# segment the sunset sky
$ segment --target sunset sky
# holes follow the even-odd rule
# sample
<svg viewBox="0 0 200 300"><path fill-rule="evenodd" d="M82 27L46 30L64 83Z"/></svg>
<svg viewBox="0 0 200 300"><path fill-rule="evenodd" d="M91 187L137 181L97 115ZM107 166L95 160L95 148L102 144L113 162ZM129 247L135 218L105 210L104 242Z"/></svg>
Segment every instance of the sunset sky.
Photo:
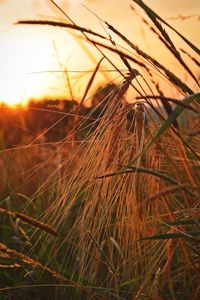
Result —
<svg viewBox="0 0 200 300"><path fill-rule="evenodd" d="M74 98L80 96L84 89L85 85L89 79L90 73L81 73L80 71L90 70L94 69L101 56L92 47L85 43L79 38L80 33L55 27L44 26L14 25L18 20L34 19L35 20L42 19L66 21L65 17L61 14L49 0L0 0L0 47L0 101L4 101L11 104L21 101L26 101L30 98L51 97L69 97L69 86L67 83L66 75L59 71L67 70L70 71L70 81L74 94ZM166 53L149 33L148 29L141 21L139 16L134 11L130 9L130 4L134 6L139 14L144 14L134 2L130 0L54 0L70 17L77 24L106 35L108 30L102 26L96 16L84 7L83 4L104 20L106 20L124 34L142 49L163 61L167 64L173 63L170 57L166 57ZM175 27L191 41L198 46L200 45L200 22L199 18L200 12L200 0L147 0L143 1L150 6L173 26ZM114 73L102 73L99 75L97 85L106 80L116 77L118 75ZM192 17L185 20L172 19L179 15ZM113 56L113 59L120 69L122 65L118 58ZM179 39L175 37L177 43L181 43Z"/></svg>

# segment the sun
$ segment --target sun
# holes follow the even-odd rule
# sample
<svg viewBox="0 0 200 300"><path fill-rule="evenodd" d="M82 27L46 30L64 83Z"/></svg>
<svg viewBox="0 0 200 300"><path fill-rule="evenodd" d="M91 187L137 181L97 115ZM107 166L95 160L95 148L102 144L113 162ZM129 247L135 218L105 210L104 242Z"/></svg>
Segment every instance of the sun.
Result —
<svg viewBox="0 0 200 300"><path fill-rule="evenodd" d="M3 77L4 78L0 78L1 84L0 97L0 101L10 106L21 105L25 102L24 95L25 97L25 87L26 85L24 76L21 75L11 70L7 70L7 74L6 72L3 73ZM2 77L2 73L1 76Z"/></svg>
<svg viewBox="0 0 200 300"><path fill-rule="evenodd" d="M24 28L17 27L12 29L5 33L0 35L0 42L1 46L0 51L0 103L4 103L11 106L20 105L25 106L30 98L40 98L44 96L47 89L54 82L50 82L49 77L45 74L34 74L38 71L43 70L48 70L52 68L52 46L49 45L49 37L44 34L41 29L37 28L31 29L30 27Z"/></svg>
<svg viewBox="0 0 200 300"><path fill-rule="evenodd" d="M98 60L95 56L95 52L92 46L83 41L71 31L62 30L48 26L18 25L4 32L0 32L0 102L13 107L17 105L26 106L32 100L47 98L51 99L62 98L68 99L71 97L69 85L65 75L66 70L69 72L70 84L73 88L73 94L77 99L83 95L85 85L88 83L89 74L84 73L84 70L94 70ZM108 79L107 74L101 72L98 76L99 80L103 80Z"/></svg>
<svg viewBox="0 0 200 300"><path fill-rule="evenodd" d="M0 92L0 102L12 106L17 105L21 105L25 102L27 83L27 79L25 74L22 74L27 71L28 67L27 62L28 56L24 47L23 39L23 35L20 37L18 32L14 29L0 35L1 46L0 53L0 87L1 85Z"/></svg>

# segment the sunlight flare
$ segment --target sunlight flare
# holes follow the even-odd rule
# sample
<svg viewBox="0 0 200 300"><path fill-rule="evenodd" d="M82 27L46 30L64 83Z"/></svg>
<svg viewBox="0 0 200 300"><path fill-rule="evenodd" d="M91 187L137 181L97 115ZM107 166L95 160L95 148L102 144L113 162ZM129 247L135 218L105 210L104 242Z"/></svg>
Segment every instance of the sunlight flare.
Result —
<svg viewBox="0 0 200 300"><path fill-rule="evenodd" d="M30 98L34 97L39 98L44 96L45 91L51 84L50 76L45 76L42 74L36 74L37 71L48 70L53 63L54 58L53 57L52 43L50 39L41 34L42 32L34 28L34 30L30 30L30 28L18 28L10 29L10 32L2 33L0 37L1 46L0 53L0 63L1 67L0 72L0 81L1 85L0 94L0 102L3 102L9 105L14 105L18 104L25 105Z"/></svg>

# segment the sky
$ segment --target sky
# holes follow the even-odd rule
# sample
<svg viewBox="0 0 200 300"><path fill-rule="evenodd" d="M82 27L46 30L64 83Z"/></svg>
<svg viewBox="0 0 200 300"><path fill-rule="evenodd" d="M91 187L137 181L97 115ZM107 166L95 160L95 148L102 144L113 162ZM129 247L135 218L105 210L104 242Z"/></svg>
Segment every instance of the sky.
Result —
<svg viewBox="0 0 200 300"><path fill-rule="evenodd" d="M93 70L101 57L98 52L80 38L80 34L68 29L66 30L57 27L25 25L16 25L17 20L26 20L31 19L35 20L44 19L66 22L66 19L60 11L52 4L50 0L0 0L0 100L12 104L18 101L25 102L30 98L52 97L53 98L62 97L69 98L69 84L73 92L73 97L80 97L91 75L80 71ZM143 15L143 12L130 0L54 0L70 17L77 24L103 34L107 36L108 32L106 27L100 23L96 15L106 21L110 23L141 48L153 56L158 58L166 64L171 64L177 67L172 58L166 56L166 51L159 45L157 40L150 34L138 15ZM145 3L151 7L159 14L195 44L200 46L200 37L199 33L200 25L198 18L200 14L200 0L146 0ZM102 73L98 75L97 86L104 81L113 79L118 74L112 73ZM120 59L110 54L114 62L122 68ZM178 15L190 16L192 17L185 20L175 19ZM68 79L62 70L69 70L70 77ZM135 6L137 13L130 9L130 4ZM174 36L176 42L182 46L181 42L178 38ZM119 41L116 37L115 41ZM104 66L110 68L112 66Z"/></svg>

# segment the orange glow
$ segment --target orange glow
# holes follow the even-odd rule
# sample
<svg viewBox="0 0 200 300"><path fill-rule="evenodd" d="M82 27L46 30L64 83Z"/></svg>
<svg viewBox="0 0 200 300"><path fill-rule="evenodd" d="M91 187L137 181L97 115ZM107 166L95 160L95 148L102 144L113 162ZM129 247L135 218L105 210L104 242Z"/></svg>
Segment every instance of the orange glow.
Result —
<svg viewBox="0 0 200 300"><path fill-rule="evenodd" d="M23 84L23 79L17 74L11 71L11 74L5 74L5 77L1 79L1 82L4 82L4 85L2 85L0 93L0 97L2 103L3 102L7 104L12 106L18 104L22 104L23 90L24 82Z"/></svg>
<svg viewBox="0 0 200 300"><path fill-rule="evenodd" d="M46 76L41 76L39 73L36 77L33 73L42 70L50 70L52 53L52 47L50 47L49 41L38 34L38 29L34 32L29 28L15 28L8 31L8 33L1 35L0 40L1 44L0 57L0 64L1 68L0 73L0 101L9 105L26 105L27 101L32 97L41 97L44 95L44 91L47 86L51 84Z"/></svg>
<svg viewBox="0 0 200 300"><path fill-rule="evenodd" d="M12 27L8 32L0 34L0 42L1 46L0 51L0 81L1 85L0 94L0 101L9 105L19 105L26 106L27 102L32 98L39 99L46 97L53 98L57 97L66 98L70 97L69 90L69 86L67 85L66 74L61 72L67 70L72 70L70 78L70 84L72 85L74 94L82 93L85 85L89 81L87 74L83 74L79 73L80 70L93 69L96 63L96 59L91 55L92 47L87 52L88 46L78 38L76 38L69 33L57 28L25 25L21 26ZM78 70L77 74L74 70Z"/></svg>
<svg viewBox="0 0 200 300"><path fill-rule="evenodd" d="M60 97L70 98L69 88L65 74L62 73L63 70L72 70L69 74L70 83L73 93L73 97L77 98L82 96L90 78L90 74L74 72L84 70L93 70L101 57L96 49L81 40L73 38L71 34L78 34L77 32L44 26L12 26L18 20L34 19L35 20L42 18L69 22L56 8L47 1L19 0L3 1L0 5L1 9L0 14L1 19L0 44L0 102L4 102L9 105L26 105L30 98L38 98L47 97L51 98ZM87 0L80 1L76 0L60 1L55 2L62 7L77 24L93 30L106 36L110 32L105 25L100 24L98 19L81 5L82 2L99 16L106 20L124 34L132 41L142 49L160 61L167 67L170 65L180 78L180 67L162 46L156 37L149 33L147 28L139 21L141 21L130 8L129 1L115 0L106 1L102 0L91 1ZM185 15L195 13L200 6L199 2L195 0L170 0L166 2L157 0L153 1L147 0L145 2L153 8L167 20L170 17L177 16L179 13ZM187 21L169 20L178 30L195 44L198 44L197 21L193 19ZM113 79L116 73L105 74L99 73L95 83L97 84L110 78ZM119 58L109 52L110 60L114 62L118 68L124 68L124 65ZM124 46L125 44L115 36L114 39ZM142 13L135 4L135 6L142 16ZM175 42L180 42L175 35ZM60 71L60 73L45 71ZM113 68L107 64L109 69Z"/></svg>

